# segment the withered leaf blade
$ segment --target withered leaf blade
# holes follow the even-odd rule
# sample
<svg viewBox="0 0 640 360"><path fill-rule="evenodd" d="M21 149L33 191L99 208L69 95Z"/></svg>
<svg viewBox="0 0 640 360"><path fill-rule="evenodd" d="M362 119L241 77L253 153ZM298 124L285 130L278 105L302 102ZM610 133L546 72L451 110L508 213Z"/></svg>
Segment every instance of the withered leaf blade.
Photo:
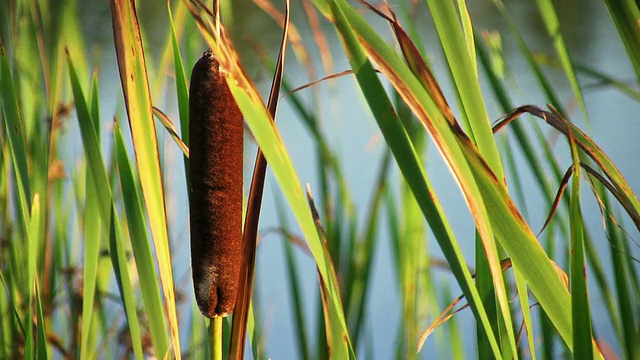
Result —
<svg viewBox="0 0 640 360"><path fill-rule="evenodd" d="M232 324L229 358L243 360L245 343L247 322L252 293L258 232L258 226L264 187L267 162L260 149L258 148L248 200L243 235L243 261L240 270L240 281ZM267 107L272 119L276 116L286 54L289 23L289 0L286 0L284 21L282 38L277 62Z"/></svg>

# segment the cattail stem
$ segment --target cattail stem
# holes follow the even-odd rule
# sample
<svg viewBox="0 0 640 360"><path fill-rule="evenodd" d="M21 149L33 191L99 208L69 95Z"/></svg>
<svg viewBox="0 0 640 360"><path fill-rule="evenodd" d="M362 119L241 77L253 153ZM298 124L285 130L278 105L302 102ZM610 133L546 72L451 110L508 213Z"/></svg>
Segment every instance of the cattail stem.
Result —
<svg viewBox="0 0 640 360"><path fill-rule="evenodd" d="M214 360L222 360L223 350L223 343L222 339L223 329L223 316L216 316L211 319L209 328L211 345L211 358Z"/></svg>

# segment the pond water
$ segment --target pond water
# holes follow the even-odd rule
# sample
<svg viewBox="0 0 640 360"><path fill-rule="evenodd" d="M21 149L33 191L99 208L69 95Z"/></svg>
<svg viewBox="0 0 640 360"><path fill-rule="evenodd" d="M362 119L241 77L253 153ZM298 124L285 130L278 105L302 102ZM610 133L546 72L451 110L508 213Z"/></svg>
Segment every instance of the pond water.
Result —
<svg viewBox="0 0 640 360"><path fill-rule="evenodd" d="M362 228L383 148L381 136L353 78L346 76L305 91L301 97L310 102L314 90L318 99L323 130L342 164ZM546 68L546 72L565 106L570 109L571 119L588 132L613 160L636 193L640 193L640 170L637 165L640 131L638 102L609 87L597 87L595 81L581 76L590 122L586 124L562 71ZM614 78L632 82L634 74L616 30L603 3L596 0L567 0L555 2L572 59L578 63L593 67ZM273 359L292 359L296 354L293 317L281 237L265 231L258 253L256 283L268 354ZM383 215L375 260L365 336L377 359L394 358L400 320L400 299L396 276L393 270L391 245ZM178 289L189 299L193 299L189 260L188 225L186 195L181 155L168 136L159 130L163 143L171 237L173 241L174 270ZM94 58L100 72L104 131L108 132L110 121L116 113L121 114L122 101L113 48L108 3L88 2L79 5L89 49L98 49ZM510 94L514 103L545 105L545 99L509 31L490 1L471 1L469 6L472 19L479 30L501 31L505 58L508 64ZM267 94L271 73L257 60L252 43L258 40L274 58L281 33L276 24L250 1L237 1L233 7L239 21L234 24L239 46L248 74L255 78L260 89ZM427 171L446 212L453 219L452 226L470 266L474 263L474 227L459 190L434 147L428 146ZM307 132L285 98L278 114L278 125L301 182L310 184L312 191L319 192L314 146ZM509 9L533 51L553 56L554 51L534 2L507 1ZM426 6L417 7L416 22L438 79L450 103L454 104L455 100L444 58ZM149 1L140 1L139 11L152 55L146 57L156 59L165 38L167 18L165 7ZM543 222L548 211L518 149L514 147L500 151L512 151L519 163L523 188L527 190L527 207L530 223L536 233ZM602 220L596 203L585 185L583 207L586 221L605 268L610 268L607 240L602 230ZM317 319L317 277L313 260L298 250L297 258L307 306L306 312L313 325ZM595 285L591 283L594 326L599 336L610 344L615 344L616 340ZM260 228L264 231L278 226L274 200L281 195L271 175L267 182ZM294 2L293 19L310 51L318 78L325 74L299 2ZM470 356L475 353L475 323L469 309L456 316L466 341L465 352ZM349 66L333 30L324 23L336 71L347 70ZM286 74L294 87L310 82L304 68L297 63L290 51ZM173 84L170 80L167 95L156 95L162 109L177 123ZM439 352L435 336L426 342L422 358L448 358L448 353ZM482 82L490 117L497 120L503 113L491 96L487 83ZM561 165L566 168L571 164L566 144L561 137L554 145ZM256 148L247 135L245 178L248 184ZM449 284L453 297L459 293L453 277L446 272L435 270L434 281ZM430 257L444 258L432 236L427 239ZM392 37L385 23L370 15L371 22L392 42ZM64 150L75 160L82 154L82 147L76 143ZM192 47L199 42L200 33L186 34ZM74 126L69 126L67 137L71 139L78 135ZM190 300L182 308L184 316L192 309ZM543 127L544 133L553 141L552 130ZM418 319L426 328L432 319ZM639 248L633 244L634 257L638 258ZM507 129L501 136L509 137ZM532 137L536 134L527 126ZM398 171L391 172L397 179Z"/></svg>

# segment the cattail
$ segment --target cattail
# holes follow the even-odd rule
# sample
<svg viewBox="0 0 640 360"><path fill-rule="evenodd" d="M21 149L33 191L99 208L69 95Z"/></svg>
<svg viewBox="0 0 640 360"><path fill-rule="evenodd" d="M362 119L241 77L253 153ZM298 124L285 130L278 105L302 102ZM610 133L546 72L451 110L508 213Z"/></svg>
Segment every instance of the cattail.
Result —
<svg viewBox="0 0 640 360"><path fill-rule="evenodd" d="M196 300L200 310L206 317L227 316L235 306L242 256L242 245L243 131L243 116L235 101L225 80L223 70L209 50L196 63L192 71L190 89L190 221L192 269Z"/></svg>

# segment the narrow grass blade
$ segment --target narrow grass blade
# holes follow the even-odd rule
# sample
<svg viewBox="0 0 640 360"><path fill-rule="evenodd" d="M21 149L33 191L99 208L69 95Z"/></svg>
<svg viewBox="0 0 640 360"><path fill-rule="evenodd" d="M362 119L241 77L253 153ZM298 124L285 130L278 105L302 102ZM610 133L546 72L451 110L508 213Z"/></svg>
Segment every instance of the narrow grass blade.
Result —
<svg viewBox="0 0 640 360"><path fill-rule="evenodd" d="M331 54L330 48L325 33L322 31L318 16L310 2L304 0L303 6L317 47L319 51L323 68L325 73L328 74L333 72L334 64Z"/></svg>
<svg viewBox="0 0 640 360"><path fill-rule="evenodd" d="M162 299L148 233L142 202L133 172L126 151L124 140L119 125L114 123L114 143L117 166L119 171L120 185L122 189L122 197L130 235L131 245L140 283L140 287L152 342L155 352L159 356L165 357L170 352L168 335L166 330L165 315L163 309Z"/></svg>
<svg viewBox="0 0 640 360"><path fill-rule="evenodd" d="M175 27L169 1L167 3L171 33L171 39L173 54L174 71L175 75L176 92L180 121L180 132L182 141L187 148L189 145L189 104L188 83L185 72ZM186 183L189 183L189 163L185 158L185 175Z"/></svg>
<svg viewBox="0 0 640 360"><path fill-rule="evenodd" d="M470 59L475 60L476 58L476 50L474 36L474 32L470 17L469 12L467 8L465 0L458 0L457 2L458 12L460 19L461 26L463 31L462 32L464 36L464 43L467 47ZM476 61L472 61L473 68L473 72L477 74L477 65Z"/></svg>
<svg viewBox="0 0 640 360"><path fill-rule="evenodd" d="M144 359L142 344L142 339L134 295L135 293L128 270L128 265L126 253L123 246L119 221L116 220L118 215L112 206L112 211L109 235L110 253L116 280L120 294L120 298L123 304L129 327L130 336L134 353L136 359Z"/></svg>
<svg viewBox="0 0 640 360"><path fill-rule="evenodd" d="M579 63L572 63L573 67L578 74L597 80L598 82L584 87L585 91L588 89L592 91L610 87L617 90L621 93L636 101L640 101L640 91L634 87L634 82L626 81L623 79L617 79L594 67ZM536 54L536 60L541 64L561 68L561 64L557 60L541 54Z"/></svg>
<svg viewBox="0 0 640 360"><path fill-rule="evenodd" d="M620 344L624 343L624 337L621 322L618 315L619 314L614 296L614 292L611 289L611 285L603 266L601 258L602 254L596 247L593 240L589 235L587 225L584 228L584 240L585 254L589 269L601 295L603 304L607 312L608 319L615 332ZM600 206L603 215L602 205L606 200L608 203L608 194L603 186L594 182L593 179L589 179L592 190ZM598 328L594 324L592 332L596 332ZM594 292L591 292L591 299L595 299Z"/></svg>
<svg viewBox="0 0 640 360"><path fill-rule="evenodd" d="M520 310L522 314L522 323L517 342L518 348L521 354L524 352L521 344L522 330L526 331L526 335L530 357L533 360L537 359L534 337L528 289L526 281L520 272L517 267L513 267L514 271L514 278L516 286L518 298L520 303ZM513 185L511 189L515 195L520 204L520 208L525 218L527 218L525 197L521 182L521 177L517 169L514 157L512 151L506 151L504 154L508 165L511 171ZM507 138L503 136L502 149L508 149L509 147Z"/></svg>
<svg viewBox="0 0 640 360"><path fill-rule="evenodd" d="M91 325L95 320L93 316L95 307L98 278L98 266L100 255L102 235L102 221L108 221L108 219L101 219L100 212L100 199L96 192L99 191L93 179L91 171L87 169L85 172L86 196L84 211L84 252L83 261L84 265L83 278L82 319L80 348L81 352L81 358L93 356L90 347L90 338L92 329L95 329ZM97 77L94 77L90 89L90 93L88 97L89 103L89 120L94 132L97 136L96 140L99 147L100 141L99 108L98 101L97 84Z"/></svg>
<svg viewBox="0 0 640 360"><path fill-rule="evenodd" d="M109 221L109 218L101 219L99 198L97 192L99 188L96 185L90 170L86 169L86 185L87 183L84 217L84 253L83 260L84 264L83 279L82 314L81 339L80 345L81 353L81 358L87 358L96 356L89 347L90 334L92 327L93 316L95 305L95 299L98 271L98 264L100 255L102 234L102 221ZM94 134L97 130L94 126Z"/></svg>
<svg viewBox="0 0 640 360"><path fill-rule="evenodd" d="M498 178L503 178L502 169L497 147L491 131L489 119L479 83L476 65L475 52L472 33L464 34L453 2L447 1L427 0L429 6L455 84L462 103L464 114L463 119L468 119L467 129L479 150Z"/></svg>
<svg viewBox="0 0 640 360"><path fill-rule="evenodd" d="M588 125L589 121L587 110L577 78L560 28L560 23L558 18L552 0L536 0L539 11L543 19L546 28L553 41L555 49L571 87L575 95L579 105L583 113L585 120Z"/></svg>
<svg viewBox="0 0 640 360"><path fill-rule="evenodd" d="M99 141L101 136L100 131L101 122L100 121L100 100L99 85L98 70L94 69L89 92L88 99L88 103L90 115Z"/></svg>
<svg viewBox="0 0 640 360"><path fill-rule="evenodd" d="M459 297L452 301L450 303L445 309L432 323L423 333L418 343L418 352L421 351L424 344L428 337L439 327L446 323L450 319L457 313L468 307L468 305L465 305L459 308L454 310L454 307L465 297L461 294Z"/></svg>
<svg viewBox="0 0 640 360"><path fill-rule="evenodd" d="M572 165L566 172L559 184L557 192L550 209L546 219L542 226L540 231L539 231L538 235L542 233L550 223L559 207L563 196L571 178L573 174L574 167Z"/></svg>
<svg viewBox="0 0 640 360"><path fill-rule="evenodd" d="M48 359L47 345L46 332L46 325L42 305L41 297L38 285L36 283L35 288L36 314L36 319L37 323L36 332L37 339L36 344L36 358L44 360Z"/></svg>
<svg viewBox="0 0 640 360"><path fill-rule="evenodd" d="M322 305L325 321L329 358L334 359L350 359L347 330L340 326L340 318L342 314L336 312L336 310L330 303L328 296L328 289L321 276L319 276ZM322 223L314 203L309 184L307 184L307 198L317 231L322 242L326 256L330 258L328 247L327 249L326 235L322 226ZM329 262L330 271L335 275L333 263Z"/></svg>
<svg viewBox="0 0 640 360"><path fill-rule="evenodd" d="M640 353L640 346L637 340L640 334L637 325L637 316L633 316L633 304L637 304L638 299L634 300L630 286L629 272L634 271L629 267L625 257L624 247L623 243L624 239L617 225L613 220L611 214L611 206L608 199L604 199L603 215L605 220L607 236L609 240L609 246L613 271L618 313L621 320L623 338L621 346L627 359L635 359Z"/></svg>
<svg viewBox="0 0 640 360"><path fill-rule="evenodd" d="M0 298L0 330L4 337L5 344L0 345L0 357L5 358L10 358L12 354L15 350L8 345L15 343L19 334L21 333L17 325L19 321L14 321L15 306L14 303L11 284L4 278L7 276L12 276L8 266L0 272L0 285L6 295ZM3 229L4 234L5 229Z"/></svg>
<svg viewBox="0 0 640 360"><path fill-rule="evenodd" d="M300 359L311 359L310 343L306 317L303 308L302 288L300 282L297 277L298 272L298 268L295 261L293 250L294 248L292 244L285 238L283 242L284 243L287 265L287 272L291 286L290 292L292 297L292 301L294 305L294 314L296 321L296 329L295 333L297 338L296 345L298 343Z"/></svg>
<svg viewBox="0 0 640 360"><path fill-rule="evenodd" d="M40 221L40 211L41 213L40 196L36 193L32 201L31 213L27 230L27 242L26 246L27 262L27 283L25 287L26 292L24 294L27 299L27 308L25 320L26 332L25 336L24 353L25 358L35 358L37 351L37 334L34 334L33 317L34 319L33 308L34 296L36 284L37 266L37 253L39 240L43 237L42 230L42 225Z"/></svg>
<svg viewBox="0 0 640 360"><path fill-rule="evenodd" d="M112 198L112 194L104 164L100 151L100 145L96 131L91 118L90 111L78 77L70 55L67 53L67 60L72 91L73 93L76 111L82 139L83 146L87 160L88 167L96 187L100 214L103 220L108 220L110 216L110 203Z"/></svg>
<svg viewBox="0 0 640 360"><path fill-rule="evenodd" d="M282 29L288 33L288 42L290 42L293 53L301 65L306 68L308 75L310 79L316 78L315 67L313 63L313 59L310 55L308 50L306 47L301 34L297 27L288 20L289 5L286 5L284 14L275 8L271 1L261 0L253 0L254 3L275 20Z"/></svg>
<svg viewBox="0 0 640 360"><path fill-rule="evenodd" d="M449 323L447 336L448 334L450 353L450 358L453 360L461 360L466 358L465 353L465 346L463 345L465 342L460 330L460 326L457 320L454 318L447 322ZM451 297L448 283L445 282L443 291L443 295L444 303L449 302Z"/></svg>
<svg viewBox="0 0 640 360"><path fill-rule="evenodd" d="M454 308L459 302L465 298L464 293L452 301L449 301L449 305L441 312L431 324L423 333L418 343L418 351L420 351L428 337L439 327L446 323L448 321L453 318L454 315L465 309L469 307L469 304L465 304L455 310ZM508 258L503 260L500 265L503 272L513 267L512 261ZM473 275L474 278L477 278L477 271Z"/></svg>
<svg viewBox="0 0 640 360"><path fill-rule="evenodd" d="M419 338L419 319L421 312L421 304L426 302L428 298L422 285L423 274L428 267L428 256L425 247L427 236L427 228L419 206L408 185L404 181L400 190L400 205L402 209L400 242L399 247L399 261L397 270L402 306L399 330L403 340L401 357L408 359L417 359L418 355L415 349L415 345ZM417 149L423 150L421 144L417 144Z"/></svg>
<svg viewBox="0 0 640 360"><path fill-rule="evenodd" d="M251 347L253 358L262 360L264 359L268 359L266 353L263 333L264 331L260 324L258 320L261 318L256 312L259 307L255 300L258 297L254 296L254 300L252 300L250 307L247 325L247 330L251 337L250 338Z"/></svg>
<svg viewBox="0 0 640 360"><path fill-rule="evenodd" d="M638 19L640 19L640 10L637 2L614 0L604 0L605 3L621 37L631 63L634 69L639 83L640 81L640 29L638 26Z"/></svg>
<svg viewBox="0 0 640 360"><path fill-rule="evenodd" d="M17 99L15 85L8 58L6 51L0 43L0 98L2 106L5 138L8 144L9 151L11 155L11 161L16 179L15 185L18 203L18 231L21 231L22 235L26 236L27 223L29 220L29 213L31 205L31 193L29 179L27 155L25 142L26 136Z"/></svg>
<svg viewBox="0 0 640 360"><path fill-rule="evenodd" d="M161 50L159 53L155 51L148 64L149 68L149 73L153 75L150 84L151 93L153 94L152 102L161 102L167 88L167 80L171 78L165 75L171 72L171 67L175 68L175 56L173 44L174 33L177 40L180 41L185 33L190 33L185 21L188 17L188 10L181 1L175 2L167 1L166 5L169 10L169 21L166 22L167 27L164 39L161 44ZM143 34L143 43L147 42L147 34ZM176 81L180 76L180 74L174 73ZM174 8L172 12L171 9L172 4ZM156 34L151 34L153 38ZM161 31L165 31L163 27Z"/></svg>
<svg viewBox="0 0 640 360"><path fill-rule="evenodd" d="M530 357L532 360L536 360L536 351L534 339L533 324L531 316L529 297L526 281L519 270L515 266L513 267L519 302L523 319L523 323L525 328Z"/></svg>
<svg viewBox="0 0 640 360"><path fill-rule="evenodd" d="M206 343L208 336L208 330L205 323L205 318L201 316L200 312L195 301L192 301L189 307L189 325L186 333L188 341L185 345L189 348L188 352L184 354L185 357L201 359L206 357L205 351L210 347L206 346Z"/></svg>
<svg viewBox="0 0 640 360"><path fill-rule="evenodd" d="M171 345L174 357L179 360L181 355L173 276L171 265L165 201L155 124L153 119L151 99L146 69L145 59L135 6L133 0L111 0L111 8L115 43L120 75L133 141L145 205L154 242L171 335Z"/></svg>
<svg viewBox="0 0 640 360"><path fill-rule="evenodd" d="M352 284L349 286L352 300L348 306L351 305L346 314L356 314L352 323L351 332L354 343L354 348L358 349L359 336L365 325L365 309L367 308L368 290L372 282L372 266L375 256L375 252L378 236L378 224L384 204L384 195L389 175L389 170L391 161L391 154L387 151L383 158L375 187L375 192L369 206L369 213L367 217L364 234L362 236L362 250L357 253L354 262L360 259L364 259L364 263L360 265Z"/></svg>
<svg viewBox="0 0 640 360"><path fill-rule="evenodd" d="M570 201L571 248L570 264L571 272L571 279L570 283L572 298L573 340L574 346L573 359L593 359L593 353L591 343L592 336L591 325L591 317L589 307L589 299L586 280L586 268L584 252L584 233L582 216L580 206L580 183L581 179L580 162L577 146L572 136L569 135L574 171L572 182Z"/></svg>
<svg viewBox="0 0 640 360"><path fill-rule="evenodd" d="M289 227L284 206L280 198L276 198L276 208L279 220L280 227L283 234L283 245L285 252L286 266L290 287L291 302L293 303L293 314L295 318L295 325L296 327L294 332L297 338L296 343L299 351L298 358L306 360L311 359L311 351L309 345L309 339L307 323L307 319L303 310L302 288L298 278L299 273L293 251L294 247L288 239Z"/></svg>
<svg viewBox="0 0 640 360"><path fill-rule="evenodd" d="M173 123L169 117L163 112L160 109L153 107L153 113L163 125L170 135L176 144L184 154L185 158L189 158L189 150L186 144L182 140L178 134Z"/></svg>
<svg viewBox="0 0 640 360"><path fill-rule="evenodd" d="M519 49L524 56L529 66L535 75L535 77L547 99L555 108L559 109L561 113L565 114L566 112L560 99L547 78L544 74L532 51L528 46L522 34L518 29L515 22L501 0L492 0L500 12L503 18L507 23L516 39ZM508 109L514 108L513 106L509 106Z"/></svg>

